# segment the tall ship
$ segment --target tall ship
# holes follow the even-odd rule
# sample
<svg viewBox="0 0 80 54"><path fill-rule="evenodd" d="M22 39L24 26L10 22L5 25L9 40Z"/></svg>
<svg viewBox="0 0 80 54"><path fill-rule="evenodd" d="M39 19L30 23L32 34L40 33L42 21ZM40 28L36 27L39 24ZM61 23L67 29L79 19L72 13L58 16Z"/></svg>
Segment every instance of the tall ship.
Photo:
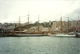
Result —
<svg viewBox="0 0 80 54"><path fill-rule="evenodd" d="M73 35L71 35L69 34L70 30L70 24L69 17L65 17L69 19L68 20L67 22L63 21L62 20L62 15L60 19L60 20L57 24L58 32L53 36L58 36L62 37L60 36L64 37L62 36L66 37L64 36L71 37L75 37L74 33Z"/></svg>
<svg viewBox="0 0 80 54"><path fill-rule="evenodd" d="M39 31L40 29L39 24L40 26L39 21L39 15L38 18L38 23L37 27L38 27L37 31L31 32L30 30L30 26L29 22L30 24L29 19L29 11L28 14L28 23L27 21L26 30L28 31L22 31L20 27L21 27L20 24L20 16L19 19L18 31L14 31L15 35L18 36L44 36L44 33L43 33Z"/></svg>

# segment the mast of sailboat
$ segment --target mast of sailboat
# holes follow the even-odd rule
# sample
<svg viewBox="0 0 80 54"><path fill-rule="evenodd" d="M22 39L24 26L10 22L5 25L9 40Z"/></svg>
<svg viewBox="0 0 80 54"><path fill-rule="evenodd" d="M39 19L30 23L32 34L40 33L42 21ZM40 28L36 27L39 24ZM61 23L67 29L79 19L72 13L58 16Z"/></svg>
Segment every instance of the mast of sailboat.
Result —
<svg viewBox="0 0 80 54"><path fill-rule="evenodd" d="M20 25L20 15L19 17L19 27Z"/></svg>
<svg viewBox="0 0 80 54"><path fill-rule="evenodd" d="M20 24L20 15L19 17L19 25L17 26L19 26L18 30L21 31Z"/></svg>
<svg viewBox="0 0 80 54"><path fill-rule="evenodd" d="M39 20L40 16L38 14L38 33L39 31Z"/></svg>
<svg viewBox="0 0 80 54"><path fill-rule="evenodd" d="M29 10L28 13L28 24L27 29L28 27L28 33L29 31Z"/></svg>
<svg viewBox="0 0 80 54"><path fill-rule="evenodd" d="M68 34L69 32L69 16L68 18Z"/></svg>
<svg viewBox="0 0 80 54"><path fill-rule="evenodd" d="M60 25L61 29L60 27L60 33L62 33L62 15L60 21Z"/></svg>
<svg viewBox="0 0 80 54"><path fill-rule="evenodd" d="M78 19L76 26L76 31L78 29L80 25L79 24L80 20L79 22L79 16Z"/></svg>
<svg viewBox="0 0 80 54"><path fill-rule="evenodd" d="M78 26L80 29L80 20L78 16Z"/></svg>
<svg viewBox="0 0 80 54"><path fill-rule="evenodd" d="M29 10L28 12L28 25L29 23Z"/></svg>

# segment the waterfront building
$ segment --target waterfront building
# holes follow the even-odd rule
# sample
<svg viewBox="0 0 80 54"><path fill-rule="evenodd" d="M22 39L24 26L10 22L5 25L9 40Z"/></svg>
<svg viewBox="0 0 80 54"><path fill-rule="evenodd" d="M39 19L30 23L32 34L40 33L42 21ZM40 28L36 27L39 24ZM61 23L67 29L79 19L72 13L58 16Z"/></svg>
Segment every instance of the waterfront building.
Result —
<svg viewBox="0 0 80 54"><path fill-rule="evenodd" d="M0 29L2 29L2 23L0 23Z"/></svg>
<svg viewBox="0 0 80 54"><path fill-rule="evenodd" d="M71 27L76 27L77 21L75 19L74 21L70 21L71 25Z"/></svg>
<svg viewBox="0 0 80 54"><path fill-rule="evenodd" d="M5 23L2 25L2 29L8 29L13 30L15 27L15 23Z"/></svg>

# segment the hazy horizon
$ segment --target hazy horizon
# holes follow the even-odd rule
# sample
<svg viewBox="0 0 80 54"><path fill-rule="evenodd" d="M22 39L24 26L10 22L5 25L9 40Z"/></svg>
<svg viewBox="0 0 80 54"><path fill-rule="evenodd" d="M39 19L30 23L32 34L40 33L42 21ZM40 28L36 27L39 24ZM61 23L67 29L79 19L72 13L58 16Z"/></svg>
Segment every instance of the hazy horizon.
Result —
<svg viewBox="0 0 80 54"><path fill-rule="evenodd" d="M28 16L27 17L28 13L29 10L30 23L31 22L39 21L38 20L38 15L41 15L39 16L40 20L39 18L40 22L46 22L51 21L60 20L61 16L63 17L63 20L67 20L68 19L64 17L69 17L73 19L73 20L77 20L80 14L80 9L79 11L80 7L80 1L78 0L74 1L76 0L69 0L71 1L67 0L49 0L51 1L47 0L49 1L43 0L33 0L35 1L29 0L31 1L27 0L0 0L0 22L4 23L5 22L12 22L17 23L19 20L19 15L21 18L21 23L25 23L29 20L27 20Z"/></svg>

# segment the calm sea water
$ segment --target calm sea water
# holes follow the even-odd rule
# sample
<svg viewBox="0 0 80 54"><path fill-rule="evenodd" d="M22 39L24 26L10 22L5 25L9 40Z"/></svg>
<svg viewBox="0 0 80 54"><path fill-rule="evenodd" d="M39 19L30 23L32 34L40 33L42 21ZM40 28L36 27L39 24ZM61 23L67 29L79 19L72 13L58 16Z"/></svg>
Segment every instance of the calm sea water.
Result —
<svg viewBox="0 0 80 54"><path fill-rule="evenodd" d="M80 38L77 38L71 37L70 38L68 37L69 38L65 37L61 38L63 37L59 38L61 37L0 37L0 54L80 54Z"/></svg>

